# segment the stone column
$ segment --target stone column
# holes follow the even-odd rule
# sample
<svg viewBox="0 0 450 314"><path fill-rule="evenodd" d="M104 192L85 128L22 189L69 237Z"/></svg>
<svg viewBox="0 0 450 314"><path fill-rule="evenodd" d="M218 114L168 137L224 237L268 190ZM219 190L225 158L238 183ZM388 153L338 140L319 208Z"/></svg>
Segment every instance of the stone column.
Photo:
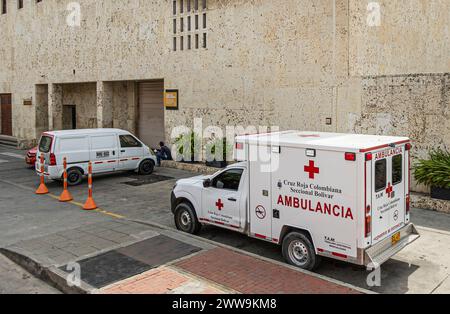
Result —
<svg viewBox="0 0 450 314"><path fill-rule="evenodd" d="M113 128L113 90L112 83L100 81L97 84L97 124L98 128Z"/></svg>
<svg viewBox="0 0 450 314"><path fill-rule="evenodd" d="M62 130L63 126L62 118L63 104L63 89L62 85L58 84L49 84L48 89L48 112L49 130Z"/></svg>
<svg viewBox="0 0 450 314"><path fill-rule="evenodd" d="M131 132L132 133L136 134L137 122L137 115L138 117L137 108L137 83L135 82L129 81L131 82L127 82L127 105L128 103L127 112L127 130Z"/></svg>

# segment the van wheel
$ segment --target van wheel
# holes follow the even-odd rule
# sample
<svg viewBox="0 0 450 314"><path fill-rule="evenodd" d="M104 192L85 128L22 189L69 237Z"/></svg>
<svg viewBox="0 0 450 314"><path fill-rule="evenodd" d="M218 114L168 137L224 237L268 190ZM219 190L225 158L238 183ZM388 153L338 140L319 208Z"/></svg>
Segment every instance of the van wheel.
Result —
<svg viewBox="0 0 450 314"><path fill-rule="evenodd" d="M142 175L149 175L153 173L155 165L153 161L151 160L145 160L140 164L139 169L139 174Z"/></svg>
<svg viewBox="0 0 450 314"><path fill-rule="evenodd" d="M190 205L186 203L181 203L176 207L175 212L175 223L178 230L188 233L193 234L198 234L201 228L201 224L200 224L194 211Z"/></svg>
<svg viewBox="0 0 450 314"><path fill-rule="evenodd" d="M67 179L69 187L70 186L74 186L78 185L82 182L83 178L83 175L80 169L76 168L72 168L67 171L67 175L68 179Z"/></svg>
<svg viewBox="0 0 450 314"><path fill-rule="evenodd" d="M320 257L315 254L315 250L313 245L309 238L303 234L298 232L292 232L286 236L283 242L282 248L283 256L288 263L294 266L307 270L311 271L315 269L319 266L320 262Z"/></svg>

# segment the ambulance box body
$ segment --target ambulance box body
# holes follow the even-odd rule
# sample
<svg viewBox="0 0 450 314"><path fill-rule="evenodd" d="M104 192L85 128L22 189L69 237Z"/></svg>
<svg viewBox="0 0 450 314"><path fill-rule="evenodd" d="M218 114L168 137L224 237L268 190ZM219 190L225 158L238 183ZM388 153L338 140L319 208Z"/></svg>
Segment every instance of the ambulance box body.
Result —
<svg viewBox="0 0 450 314"><path fill-rule="evenodd" d="M277 133L236 137L236 159L241 162L213 176L206 178L201 191L192 193L199 195L200 203L195 209L198 220L203 224L211 224L246 233L252 237L278 244L283 245L283 255L289 263L307 269L314 269L321 255L360 265L380 265L419 237L414 226L410 221L409 202L410 172L410 142L409 138L363 135L288 131ZM241 173L240 182L235 184L234 189L239 186L236 192L226 188L234 186L227 182L235 171ZM234 181L240 179L234 174Z"/></svg>

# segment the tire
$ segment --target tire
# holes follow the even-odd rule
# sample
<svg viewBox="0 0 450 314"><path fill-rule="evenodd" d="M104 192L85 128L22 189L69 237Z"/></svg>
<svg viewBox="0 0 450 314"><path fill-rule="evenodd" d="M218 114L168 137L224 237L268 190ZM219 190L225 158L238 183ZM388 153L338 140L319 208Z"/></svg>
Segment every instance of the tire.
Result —
<svg viewBox="0 0 450 314"><path fill-rule="evenodd" d="M67 171L68 180L68 185L71 186L75 186L81 184L81 183L83 179L83 175L82 171L78 168L72 168Z"/></svg>
<svg viewBox="0 0 450 314"><path fill-rule="evenodd" d="M287 235L283 240L282 249L284 259L291 265L295 266L299 268L311 271L315 270L319 266L320 262L320 257L315 254L315 250L313 245L311 241L305 234L298 232L292 232Z"/></svg>
<svg viewBox="0 0 450 314"><path fill-rule="evenodd" d="M155 167L155 163L151 160L145 160L140 164L138 173L141 175L149 175L153 173Z"/></svg>
<svg viewBox="0 0 450 314"><path fill-rule="evenodd" d="M198 234L201 229L201 225L198 220L196 215L190 204L186 203L181 203L176 207L175 212L175 224L177 229L186 233L193 234Z"/></svg>

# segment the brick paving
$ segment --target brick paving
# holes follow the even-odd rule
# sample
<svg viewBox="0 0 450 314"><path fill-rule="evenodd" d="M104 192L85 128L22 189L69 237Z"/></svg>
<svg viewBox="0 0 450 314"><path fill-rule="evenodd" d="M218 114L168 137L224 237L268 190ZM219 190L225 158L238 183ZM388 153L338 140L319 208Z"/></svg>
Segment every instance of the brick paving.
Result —
<svg viewBox="0 0 450 314"><path fill-rule="evenodd" d="M217 248L181 261L173 265L192 274L220 284L236 291L246 294L356 294L360 292L355 290L279 265L261 260L247 255L240 254L230 250L221 248Z"/></svg>
<svg viewBox="0 0 450 314"><path fill-rule="evenodd" d="M202 280L183 274L178 271L165 266L163 266L156 269L151 270L142 274L104 288L97 293L102 294L223 294L228 292L224 289L222 289L215 286Z"/></svg>

